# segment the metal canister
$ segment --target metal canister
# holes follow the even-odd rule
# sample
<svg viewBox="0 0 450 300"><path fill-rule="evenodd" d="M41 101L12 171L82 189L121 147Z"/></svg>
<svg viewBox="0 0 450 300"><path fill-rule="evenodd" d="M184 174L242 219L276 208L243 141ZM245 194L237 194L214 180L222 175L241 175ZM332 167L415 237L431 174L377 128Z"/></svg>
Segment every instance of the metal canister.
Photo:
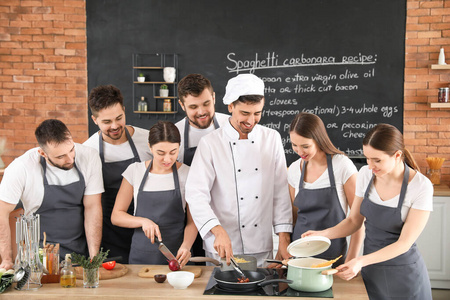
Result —
<svg viewBox="0 0 450 300"><path fill-rule="evenodd" d="M449 102L449 93L450 89L449 87L445 87L443 88L439 88L438 101L440 103L445 103Z"/></svg>

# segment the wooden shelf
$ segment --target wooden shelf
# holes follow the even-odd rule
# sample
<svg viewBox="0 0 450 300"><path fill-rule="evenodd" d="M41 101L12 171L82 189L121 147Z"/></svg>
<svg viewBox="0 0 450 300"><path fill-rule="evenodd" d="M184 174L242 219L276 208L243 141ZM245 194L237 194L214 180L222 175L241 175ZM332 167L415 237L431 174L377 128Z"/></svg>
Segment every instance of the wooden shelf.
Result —
<svg viewBox="0 0 450 300"><path fill-rule="evenodd" d="M432 66L431 64L431 69L449 69L450 71L450 65L445 65L433 64Z"/></svg>
<svg viewBox="0 0 450 300"><path fill-rule="evenodd" d="M137 66L133 67L133 69L163 69L163 67L146 67Z"/></svg>
<svg viewBox="0 0 450 300"><path fill-rule="evenodd" d="M176 111L165 112L163 111L134 111L134 113L143 114L175 114L178 112Z"/></svg>
<svg viewBox="0 0 450 300"><path fill-rule="evenodd" d="M177 99L177 97L171 96L164 97L158 96L154 96L155 99Z"/></svg>
<svg viewBox="0 0 450 300"><path fill-rule="evenodd" d="M429 103L429 106L432 108L446 108L450 109L450 103L441 103L437 102L439 103Z"/></svg>

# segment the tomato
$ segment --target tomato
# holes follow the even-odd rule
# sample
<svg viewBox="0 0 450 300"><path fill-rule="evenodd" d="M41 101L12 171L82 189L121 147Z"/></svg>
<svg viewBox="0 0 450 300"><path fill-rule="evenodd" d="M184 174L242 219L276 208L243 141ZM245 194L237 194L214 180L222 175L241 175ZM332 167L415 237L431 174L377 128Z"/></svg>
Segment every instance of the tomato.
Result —
<svg viewBox="0 0 450 300"><path fill-rule="evenodd" d="M115 267L116 263L116 261L109 261L111 262L106 262L102 264L102 267L107 270L111 270Z"/></svg>

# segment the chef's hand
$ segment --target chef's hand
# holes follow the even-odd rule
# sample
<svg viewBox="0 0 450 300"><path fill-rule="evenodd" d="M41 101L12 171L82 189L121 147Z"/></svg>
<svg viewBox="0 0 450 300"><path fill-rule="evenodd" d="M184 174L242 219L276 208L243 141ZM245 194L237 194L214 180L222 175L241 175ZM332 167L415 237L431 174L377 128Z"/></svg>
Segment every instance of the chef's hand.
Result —
<svg viewBox="0 0 450 300"><path fill-rule="evenodd" d="M7 270L11 269L15 266L14 265L11 259L6 259L2 261L0 265L0 268L3 268Z"/></svg>
<svg viewBox="0 0 450 300"><path fill-rule="evenodd" d="M359 256L358 258L353 259L348 262L337 267L335 268L340 271L336 274L336 275L345 280L349 280L355 277L360 271L362 267L362 263Z"/></svg>
<svg viewBox="0 0 450 300"><path fill-rule="evenodd" d="M181 245L177 253L176 258L180 264L181 269L182 268L188 263L191 256L191 254L190 249Z"/></svg>
<svg viewBox="0 0 450 300"><path fill-rule="evenodd" d="M214 248L217 251L218 255L222 258L226 258L226 265L230 265L231 262L229 258L233 256L231 241L227 233L224 228L220 225L217 225L211 229L211 232L215 235Z"/></svg>
<svg viewBox="0 0 450 300"><path fill-rule="evenodd" d="M162 243L162 239L161 234L159 228L159 226L151 220L146 218L143 218L142 221L142 230L143 230L146 237L150 239L152 244L155 242L155 235Z"/></svg>

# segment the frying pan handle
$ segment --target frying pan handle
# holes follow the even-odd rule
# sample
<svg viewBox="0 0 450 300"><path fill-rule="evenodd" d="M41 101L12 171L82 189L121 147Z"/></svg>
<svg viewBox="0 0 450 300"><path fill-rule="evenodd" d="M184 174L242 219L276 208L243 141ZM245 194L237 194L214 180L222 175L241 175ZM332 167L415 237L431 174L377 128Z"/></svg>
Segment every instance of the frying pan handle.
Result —
<svg viewBox="0 0 450 300"><path fill-rule="evenodd" d="M209 262L215 264L216 266L220 266L222 265L218 260L208 257L191 257L189 260L189 261L194 262Z"/></svg>
<svg viewBox="0 0 450 300"><path fill-rule="evenodd" d="M324 275L330 275L335 274L339 272L337 269L329 269L322 271L321 274Z"/></svg>
<svg viewBox="0 0 450 300"><path fill-rule="evenodd" d="M285 283L292 284L293 282L293 280L283 279L272 279L270 280L266 280L260 283L258 283L258 286L262 287L270 284L277 283Z"/></svg>

